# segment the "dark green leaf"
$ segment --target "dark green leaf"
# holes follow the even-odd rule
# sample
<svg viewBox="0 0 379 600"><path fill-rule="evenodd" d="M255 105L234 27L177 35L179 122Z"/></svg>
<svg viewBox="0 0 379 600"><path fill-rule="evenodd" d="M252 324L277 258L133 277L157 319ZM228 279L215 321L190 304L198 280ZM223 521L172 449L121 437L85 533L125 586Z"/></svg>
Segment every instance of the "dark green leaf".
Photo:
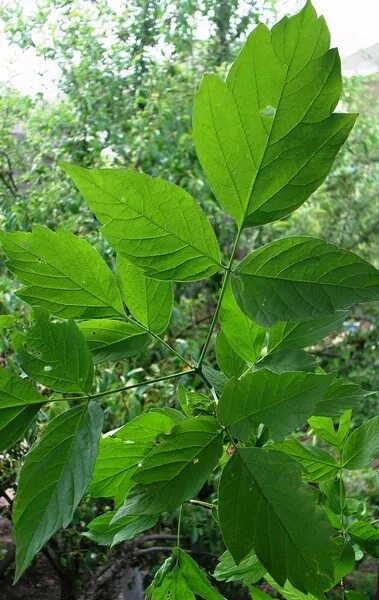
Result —
<svg viewBox="0 0 379 600"><path fill-rule="evenodd" d="M121 297L113 274L97 251L84 240L62 229L54 232L45 227L35 225L31 233L20 232L0 234L0 242L6 255L10 260L8 268L24 286L16 294L30 305L46 308L51 314L65 318L97 318L124 314Z"/></svg>
<svg viewBox="0 0 379 600"><path fill-rule="evenodd" d="M88 170L74 165L62 164L62 168L68 173L103 226L100 231L116 251L145 272L147 276L164 280L191 281L208 277L221 269L218 244L210 223L201 209L187 192L167 181L134 171L116 169Z"/></svg>
<svg viewBox="0 0 379 600"><path fill-rule="evenodd" d="M379 299L379 271L355 254L319 239L308 237L290 237L269 243L246 257L238 266L232 277L233 292L240 307L248 316L261 325L271 327L278 321L291 321L296 322L334 313L336 309L348 307L357 302L373 301Z"/></svg>
<svg viewBox="0 0 379 600"><path fill-rule="evenodd" d="M358 385L347 380L336 378L330 385L321 401L317 405L314 414L316 416L320 416L333 417L338 416L347 409L352 409L357 407L364 399L366 397L374 393L363 389Z"/></svg>
<svg viewBox="0 0 379 600"><path fill-rule="evenodd" d="M379 530L372 524L362 521L357 521L348 526L347 530L353 542L357 544L366 552L375 558L379 558Z"/></svg>
<svg viewBox="0 0 379 600"><path fill-rule="evenodd" d="M138 483L129 493L124 505L117 513L117 518L127 515L158 514L175 508L198 493L220 458L222 451L222 434L216 420L210 417L197 417L197 418L180 422L172 430L145 459L140 467L132 478Z"/></svg>
<svg viewBox="0 0 379 600"><path fill-rule="evenodd" d="M74 321L62 322L51 322L48 312L43 309L36 309L34 314L35 320L34 326L28 330L24 349L18 353L17 357L21 367L31 378L47 387L60 392L81 392L88 393L92 387L93 375L93 365L90 352L83 336Z"/></svg>
<svg viewBox="0 0 379 600"><path fill-rule="evenodd" d="M306 321L296 323L278 322L269 331L268 353L280 349L301 349L313 345L341 327L349 314L343 311L339 311L333 314Z"/></svg>
<svg viewBox="0 0 379 600"><path fill-rule="evenodd" d="M30 405L0 409L0 452L13 446L16 442L20 440L26 431L43 404L32 404Z"/></svg>
<svg viewBox="0 0 379 600"><path fill-rule="evenodd" d="M259 369L264 368L276 373L282 373L290 371L302 371L306 372L310 371L314 371L317 365L317 362L313 356L303 350L295 349L287 349L285 350L279 350L268 354L255 365L255 369Z"/></svg>
<svg viewBox="0 0 379 600"><path fill-rule="evenodd" d="M140 516L125 517L116 523L111 525L110 523L116 511L109 511L97 517L88 524L88 530L83 535L95 542L101 545L114 546L124 541L132 539L142 532L153 527L157 521L157 516Z"/></svg>
<svg viewBox="0 0 379 600"><path fill-rule="evenodd" d="M79 324L79 328L83 335L92 353L93 358L96 364L108 360L113 362L134 356L148 346L152 339L151 335L135 323L129 322L106 319L85 321Z"/></svg>
<svg viewBox="0 0 379 600"><path fill-rule="evenodd" d="M377 456L379 452L379 416L376 416L363 424L352 432L343 446L342 455L342 463L343 467L350 470L361 469L369 466L373 458Z"/></svg>
<svg viewBox="0 0 379 600"><path fill-rule="evenodd" d="M227 382L217 408L219 421L226 426L233 426L234 431L248 422L252 425L262 423L268 426L272 437L276 439L280 439L298 427L310 417L318 400L323 394L330 380L329 375L320 375L311 373L289 372L278 374L263 369L246 375L238 380L234 378Z"/></svg>
<svg viewBox="0 0 379 600"><path fill-rule="evenodd" d="M320 482L329 480L335 477L338 473L339 467L334 458L328 453L320 448L309 446L305 446L295 439L290 439L276 444L272 446L272 450L278 450L290 456L295 460L303 467L307 474L304 479L315 482Z"/></svg>
<svg viewBox="0 0 379 600"><path fill-rule="evenodd" d="M162 333L167 327L171 316L173 301L173 292L171 282L162 281L144 276L143 271L121 256L117 256L117 280L124 300L132 316L154 333Z"/></svg>
<svg viewBox="0 0 379 600"><path fill-rule="evenodd" d="M301 481L301 468L293 459L280 452L272 452L263 448L238 448L224 469L221 477L219 495L219 511L220 525L227 548L238 564L253 548L260 561L279 585L284 585L286 579L303 593L310 592L323 599L323 591L331 585L333 578L333 566L330 559L332 530L325 516L316 504L315 490Z"/></svg>
<svg viewBox="0 0 379 600"><path fill-rule="evenodd" d="M11 408L19 408L28 405L34 404L39 406L47 400L44 398L29 381L20 377L14 373L6 369L0 369L0 410Z"/></svg>
<svg viewBox="0 0 379 600"><path fill-rule="evenodd" d="M49 423L43 432L40 440L29 452L20 473L16 497L13 507L13 521L16 544L16 582L33 558L54 533L62 527L67 527L90 481L96 457L103 419L103 413L97 404L90 402L88 406L82 405L69 410L58 416Z"/></svg>

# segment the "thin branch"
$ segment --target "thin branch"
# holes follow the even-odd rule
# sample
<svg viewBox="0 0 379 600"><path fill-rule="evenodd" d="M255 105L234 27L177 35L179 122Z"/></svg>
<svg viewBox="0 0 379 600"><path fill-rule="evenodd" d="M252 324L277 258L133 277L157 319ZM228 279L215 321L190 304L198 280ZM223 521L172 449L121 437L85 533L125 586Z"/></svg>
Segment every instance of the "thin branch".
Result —
<svg viewBox="0 0 379 600"><path fill-rule="evenodd" d="M51 401L68 401L83 400L89 397L91 399L102 397L127 390L133 389L144 386L149 385L155 384L155 383L172 379L196 372L196 370L192 368L185 371L181 371L168 375L134 384L127 385L119 388L108 390L87 396L68 397L56 399L48 399Z"/></svg>

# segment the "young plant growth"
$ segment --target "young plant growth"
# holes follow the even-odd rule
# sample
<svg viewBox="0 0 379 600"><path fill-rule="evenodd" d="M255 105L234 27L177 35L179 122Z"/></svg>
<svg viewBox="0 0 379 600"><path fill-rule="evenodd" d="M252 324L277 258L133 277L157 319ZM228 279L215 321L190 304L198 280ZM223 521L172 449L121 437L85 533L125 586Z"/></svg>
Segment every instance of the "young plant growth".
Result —
<svg viewBox="0 0 379 600"><path fill-rule="evenodd" d="M368 392L333 373L324 372L305 349L341 327L351 304L379 300L379 271L353 253L316 238L301 236L276 240L255 250L237 264L236 255L242 231L286 217L302 205L324 180L358 115L334 112L342 91L338 51L330 46L328 28L309 2L296 16L282 19L271 30L260 24L249 37L225 80L213 75L204 76L194 103L193 134L197 155L218 202L235 222L235 242L230 256L223 256L208 218L190 194L170 182L131 170L114 169L92 170L69 164L62 164L102 226L100 231L117 255L115 273L91 245L67 231L35 226L31 232L0 233L0 241L12 273L22 286L16 294L33 309L31 327L17 339L19 368L31 381L4 367L0 372L0 449L6 449L18 441L44 404L61 398L72 406L51 420L27 455L19 475L13 518L16 547L16 581L55 532L68 526L83 495L113 499L114 509L89 522L87 536L112 546L156 525L162 513L178 511L178 543L146 592L153 600L214 599L222 598L193 559L180 546L180 516L213 472L219 483L217 497L204 510L212 509L226 547L214 574L217 580L236 580L249 587L254 599L266 596L256 585L263 578L286 598L322 598L354 568L354 547L378 557L379 533L371 523L353 520L345 501L344 472L369 466L379 446L379 416L350 432L350 414ZM188 361L169 345L173 355L183 361L182 369L162 378L174 380L190 375L203 394L178 386L178 410L171 407L150 410L103 435L103 410L108 395L140 384L97 392L93 366L137 355L154 340L168 346L164 336L173 307L173 282L191 282L223 273L218 302L199 356ZM294 432L307 423L323 447L301 443ZM218 371L205 363L217 328L215 347ZM41 395L33 381L50 390L50 395Z"/></svg>

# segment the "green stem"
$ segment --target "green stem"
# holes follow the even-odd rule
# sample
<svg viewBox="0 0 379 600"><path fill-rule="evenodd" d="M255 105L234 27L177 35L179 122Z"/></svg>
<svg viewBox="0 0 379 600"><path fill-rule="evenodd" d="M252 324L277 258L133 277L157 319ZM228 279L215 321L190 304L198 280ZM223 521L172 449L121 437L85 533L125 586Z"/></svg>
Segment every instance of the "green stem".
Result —
<svg viewBox="0 0 379 600"><path fill-rule="evenodd" d="M179 508L178 518L177 533L177 548L180 548L180 538L181 526L182 508L182 504Z"/></svg>
<svg viewBox="0 0 379 600"><path fill-rule="evenodd" d="M147 385L151 385L155 383L183 376L192 373L196 373L196 370L193 368L185 371L181 371L168 375L134 384L127 385L119 388L104 391L86 396L82 396L70 397L55 399L49 399L49 401L67 401L82 400L87 397L91 399L113 394Z"/></svg>
<svg viewBox="0 0 379 600"><path fill-rule="evenodd" d="M206 354L211 338L213 331L217 321L221 305L226 289L226 287L230 277L232 264L234 259L240 237L242 229L239 228L234 242L230 258L224 274L223 280L218 300L214 314L208 330L207 336L200 355L197 365L197 369L200 369L201 366Z"/></svg>

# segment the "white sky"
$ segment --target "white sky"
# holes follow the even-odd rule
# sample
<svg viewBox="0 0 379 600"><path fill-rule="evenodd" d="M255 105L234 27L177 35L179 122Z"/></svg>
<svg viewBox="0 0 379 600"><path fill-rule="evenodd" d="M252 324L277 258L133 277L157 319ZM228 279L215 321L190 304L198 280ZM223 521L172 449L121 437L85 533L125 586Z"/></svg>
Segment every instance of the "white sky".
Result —
<svg viewBox="0 0 379 600"><path fill-rule="evenodd" d="M379 42L379 0L337 0L313 0L317 12L324 15L331 31L333 46L338 46L342 57L348 56L360 49L365 48ZM55 93L53 84L54 78L59 77L59 70L53 63L47 63L36 56L33 49L24 52L7 44L3 36L0 36L0 81L8 81L21 92L33 95L39 91L43 91L49 97L54 97ZM290 14L303 5L304 0L279 0L278 7L280 12ZM24 0L28 3L33 4L33 0ZM112 0L114 5L118 0Z"/></svg>

